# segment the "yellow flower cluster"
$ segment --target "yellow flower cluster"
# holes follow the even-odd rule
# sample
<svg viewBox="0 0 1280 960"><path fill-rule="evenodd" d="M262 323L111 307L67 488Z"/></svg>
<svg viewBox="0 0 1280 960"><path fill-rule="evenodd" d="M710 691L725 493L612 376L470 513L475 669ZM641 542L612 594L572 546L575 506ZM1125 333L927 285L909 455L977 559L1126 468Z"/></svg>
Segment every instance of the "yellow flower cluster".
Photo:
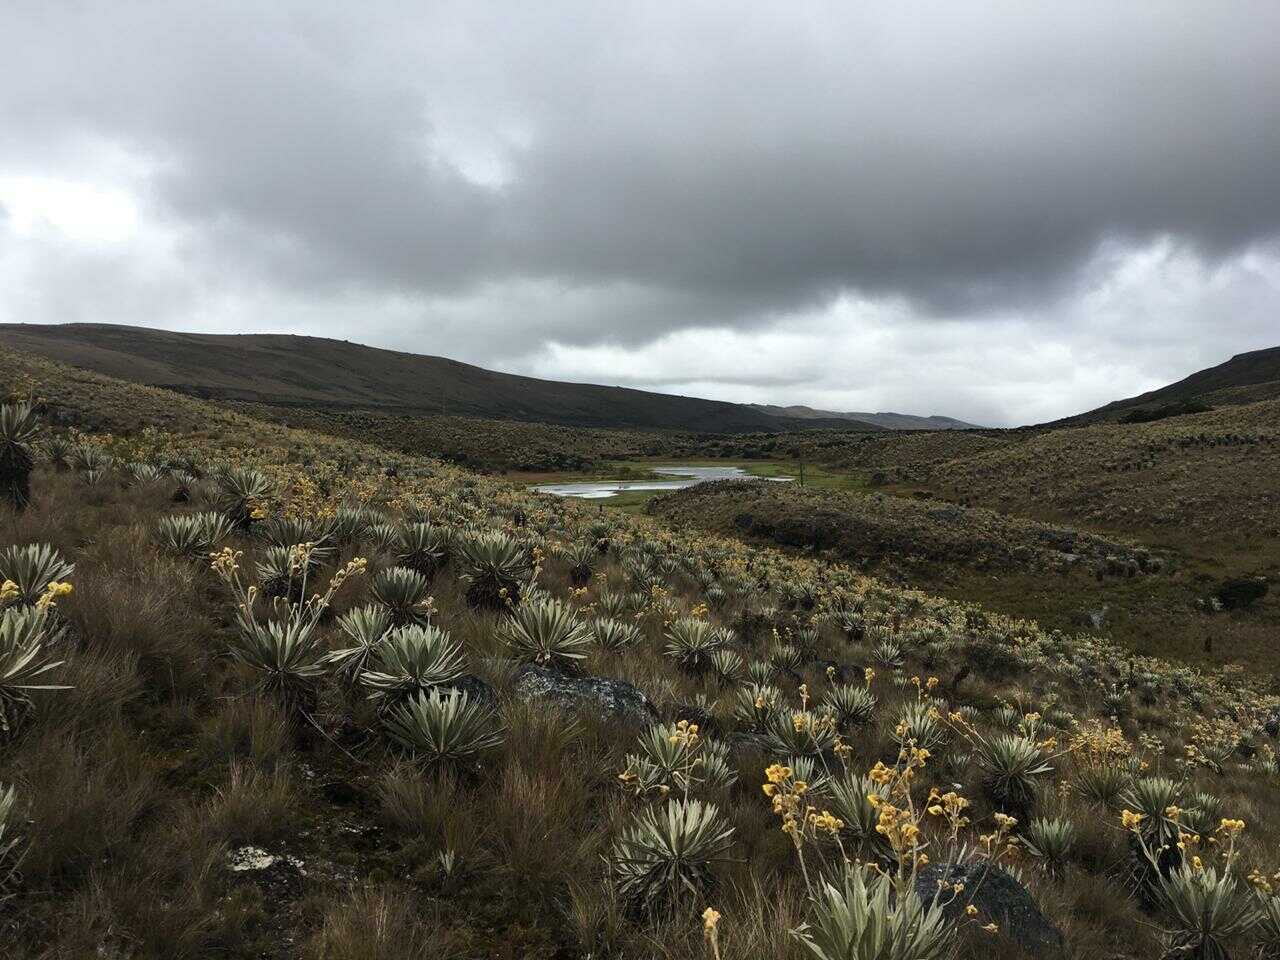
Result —
<svg viewBox="0 0 1280 960"><path fill-rule="evenodd" d="M978 835L979 842L984 846L988 857L994 860L998 860L1002 857L1012 858L1018 855L1019 850L1017 837L1011 834L1019 822L1016 818L997 812L993 816L997 829L991 833Z"/></svg>
<svg viewBox="0 0 1280 960"><path fill-rule="evenodd" d="M1225 718L1208 719L1200 718L1190 724L1188 740L1184 747L1184 760L1188 765L1201 766L1220 772L1223 766L1235 752L1241 740L1242 730L1238 724Z"/></svg>
<svg viewBox="0 0 1280 960"><path fill-rule="evenodd" d="M229 547L225 547L221 551L210 554L211 568L224 580L232 580L239 568L239 561L244 551L234 551Z"/></svg>
<svg viewBox="0 0 1280 960"><path fill-rule="evenodd" d="M762 786L762 790L772 801L773 812L781 818L783 832L790 836L799 850L807 837L814 838L821 834L836 838L845 825L843 821L826 810L819 810L811 805L801 803L808 790L808 785L804 780L793 780L794 773L790 767L775 763L765 770L766 781Z"/></svg>
<svg viewBox="0 0 1280 960"><path fill-rule="evenodd" d="M682 745L689 750L693 749L699 742L699 728L697 724L692 724L686 720L680 720L676 725L675 731L668 739L670 743Z"/></svg>
<svg viewBox="0 0 1280 960"><path fill-rule="evenodd" d="M49 609L55 607L58 600L71 594L74 588L71 583L63 581L51 581L46 587L44 592L38 599L35 604L38 609Z"/></svg>
<svg viewBox="0 0 1280 960"><path fill-rule="evenodd" d="M811 809L807 816L808 822L815 830L835 835L845 826L844 821L825 810L819 814Z"/></svg>
<svg viewBox="0 0 1280 960"><path fill-rule="evenodd" d="M920 828L910 810L906 808L900 808L877 797L875 803L878 810L878 818L876 831L885 837L896 854L900 857L915 851L920 835ZM923 864L928 862L924 854L920 853L915 858L917 863Z"/></svg>
<svg viewBox="0 0 1280 960"><path fill-rule="evenodd" d="M939 685L939 678L935 676L931 676L923 681L920 676L916 675L911 678L912 684L916 687L918 696L922 696L927 691L932 691Z"/></svg>
<svg viewBox="0 0 1280 960"><path fill-rule="evenodd" d="M926 808L929 814L936 817L944 818L951 827L953 834L963 827L968 825L970 821L965 812L970 805L968 800L954 791L940 793L936 787L930 790Z"/></svg>
<svg viewBox="0 0 1280 960"><path fill-rule="evenodd" d="M356 557L335 573L329 585L329 594L335 593L350 577L363 575L367 569L367 558ZM433 602L428 597L427 603Z"/></svg>
<svg viewBox="0 0 1280 960"><path fill-rule="evenodd" d="M1117 727L1108 727L1100 720L1095 719L1082 723L1077 733L1070 739L1069 748L1078 764L1095 767L1102 766L1116 766L1127 760L1132 753L1132 747L1126 739L1122 730Z"/></svg>
<svg viewBox="0 0 1280 960"><path fill-rule="evenodd" d="M774 763L765 770L767 781L764 787L765 796L773 797L779 785L784 783L790 779L793 773L790 767Z"/></svg>
<svg viewBox="0 0 1280 960"><path fill-rule="evenodd" d="M1272 874L1269 878L1256 869L1251 870L1247 877L1248 882L1260 893L1269 897L1274 891L1275 885L1280 882L1280 872Z"/></svg>
<svg viewBox="0 0 1280 960"><path fill-rule="evenodd" d="M309 542L295 544L289 548L288 557L289 573L291 577L297 576L308 567L314 550L314 544Z"/></svg>

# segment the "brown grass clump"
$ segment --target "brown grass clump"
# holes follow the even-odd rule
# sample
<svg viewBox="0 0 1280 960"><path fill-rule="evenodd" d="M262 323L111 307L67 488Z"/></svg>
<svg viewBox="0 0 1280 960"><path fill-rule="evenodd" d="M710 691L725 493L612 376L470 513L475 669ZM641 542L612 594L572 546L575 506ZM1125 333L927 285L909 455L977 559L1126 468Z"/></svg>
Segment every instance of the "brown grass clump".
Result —
<svg viewBox="0 0 1280 960"><path fill-rule="evenodd" d="M434 960L439 957L460 956L468 946L465 934L441 928L438 918L403 894L387 887L359 891L347 902L330 907L324 915L320 930L305 944L303 956L311 960Z"/></svg>

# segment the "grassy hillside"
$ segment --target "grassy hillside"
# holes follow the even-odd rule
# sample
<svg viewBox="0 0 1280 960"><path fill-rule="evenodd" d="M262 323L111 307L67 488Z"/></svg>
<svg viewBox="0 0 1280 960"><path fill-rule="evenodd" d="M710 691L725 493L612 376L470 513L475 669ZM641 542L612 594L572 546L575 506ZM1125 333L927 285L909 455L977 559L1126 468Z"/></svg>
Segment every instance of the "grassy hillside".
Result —
<svg viewBox="0 0 1280 960"><path fill-rule="evenodd" d="M1280 400L1271 400L1142 424L1101 424L1043 432L977 452L897 467L890 478L899 483L920 483L961 502L989 506L1009 512L1145 534L1188 549L1242 541L1252 547L1280 537L1280 488L1275 481L1280 463Z"/></svg>
<svg viewBox="0 0 1280 960"><path fill-rule="evenodd" d="M380 409L385 412L420 414L425 413L588 426L705 431L779 430L824 425L824 421L779 419L741 405L613 387L540 380L498 373L443 358L377 349L346 341L283 335L210 335L96 324L38 325L0 324L0 344L127 380L166 387L201 397L278 404Z"/></svg>
<svg viewBox="0 0 1280 960"><path fill-rule="evenodd" d="M980 507L968 507L938 499L824 490L748 482L704 484L652 500L648 512L675 526L780 546L804 555L839 559L883 578L961 599L975 600L1012 616L1034 617L1047 627L1064 630L1102 629L1132 650L1197 662L1279 669L1280 657L1273 640L1280 625L1280 605L1271 593L1245 610L1210 612L1205 606L1226 581L1264 574L1273 581L1280 572L1267 549L1240 550L1232 564L1221 554L1211 559L1115 534L1093 533L1071 523L1047 523Z"/></svg>
<svg viewBox="0 0 1280 960"><path fill-rule="evenodd" d="M955 565L995 570L1025 569L1050 570L1078 564L1091 575L1108 575L1109 567L1158 567L1158 560L1129 543L1101 538L976 508L877 494L849 494L792 485L721 480L678 491L655 503L652 513L677 522L701 522L774 540L781 545L834 554L872 569L946 568Z"/></svg>
<svg viewBox="0 0 1280 960"><path fill-rule="evenodd" d="M622 430L433 415L403 415L322 407L290 407L237 403L231 406L259 419L374 443L388 449L437 458L483 471L538 473L564 471L581 473L601 470L608 461L648 456L676 456L696 448L697 442L692 435L662 431Z"/></svg>
<svg viewBox="0 0 1280 960"><path fill-rule="evenodd" d="M50 543L75 569L45 567L73 589L40 586L46 578L0 552L8 630L25 623L39 676L59 689L0 688L0 939L10 957L405 959L418 957L797 959L857 955L839 937L845 908L916 934L919 956L1158 957L1195 934L1166 897L1193 897L1212 875L1191 866L1165 882L1140 854L1185 831L1159 869L1184 861L1227 871L1212 889L1239 913L1222 951L1237 957L1280 945L1257 911L1278 905L1263 889L1279 866L1280 827L1268 816L1279 776L1268 720L1276 705L1270 679L1247 671L1208 671L1135 655L1093 632L1052 630L972 604L878 581L838 562L552 500L436 461L354 440L290 429L217 406L0 351L0 377L10 393L44 397L30 507L2 519L6 544ZM61 446L62 424L112 424ZM954 864L937 901L936 870Z"/></svg>

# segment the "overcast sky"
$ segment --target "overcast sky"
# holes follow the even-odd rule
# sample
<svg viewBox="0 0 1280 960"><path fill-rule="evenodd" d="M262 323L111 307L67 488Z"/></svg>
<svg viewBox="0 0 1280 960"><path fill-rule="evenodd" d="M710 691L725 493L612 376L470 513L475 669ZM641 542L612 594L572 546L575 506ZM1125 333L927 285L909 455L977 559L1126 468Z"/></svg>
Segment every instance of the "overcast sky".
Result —
<svg viewBox="0 0 1280 960"><path fill-rule="evenodd" d="M993 425L1045 421L1160 385L1241 351L1280 345L1280 3L1177 0L1126 3L800 2L535 3L81 2L6 0L0 7L0 320L44 323L98 321L217 332L266 331L323 335L456 358L512 372L738 400L956 416Z"/></svg>

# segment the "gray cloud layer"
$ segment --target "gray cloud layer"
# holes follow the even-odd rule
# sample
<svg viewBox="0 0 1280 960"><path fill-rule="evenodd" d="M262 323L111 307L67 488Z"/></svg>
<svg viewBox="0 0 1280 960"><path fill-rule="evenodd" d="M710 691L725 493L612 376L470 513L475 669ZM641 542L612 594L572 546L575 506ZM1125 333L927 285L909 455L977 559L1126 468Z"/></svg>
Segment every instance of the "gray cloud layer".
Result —
<svg viewBox="0 0 1280 960"><path fill-rule="evenodd" d="M99 319L226 329L294 329L446 354L515 369L709 391L733 399L852 401L1016 422L1019 409L1064 413L1222 358L1221 353L1280 342L1275 238L1280 232L1280 6L1270 2L1010 4L425 4L65 4L9 2L0 14L0 316L20 320ZM126 196L138 219L126 238L90 242L14 219L30 178L94 185ZM1057 356L1047 382L1005 380L1010 339ZM936 347L949 342L943 385L896 375ZM1124 383L1080 388L1079 367L1105 355ZM677 362L671 347L692 336L705 346L702 367ZM772 367L743 359L774 342ZM1106 298L1106 330L1086 307ZM876 369L861 369L858 356L878 355ZM644 372L660 356L666 372Z"/></svg>

